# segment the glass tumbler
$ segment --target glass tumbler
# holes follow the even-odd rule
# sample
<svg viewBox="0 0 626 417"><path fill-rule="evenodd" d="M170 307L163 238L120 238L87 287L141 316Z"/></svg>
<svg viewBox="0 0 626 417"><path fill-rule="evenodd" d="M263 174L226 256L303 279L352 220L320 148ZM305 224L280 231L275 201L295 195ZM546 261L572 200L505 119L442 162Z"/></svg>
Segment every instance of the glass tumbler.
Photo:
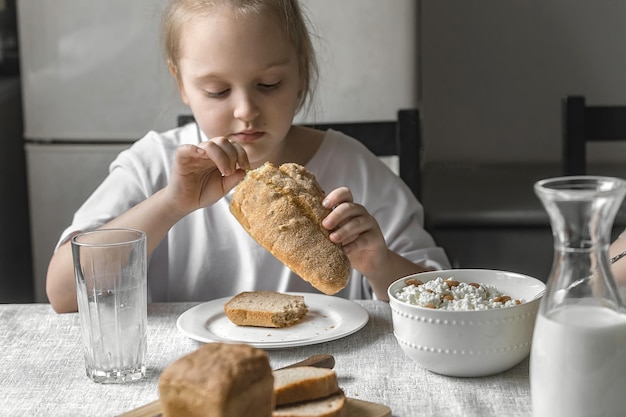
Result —
<svg viewBox="0 0 626 417"><path fill-rule="evenodd" d="M97 383L123 383L138 380L145 376L146 333L147 317L147 280L146 237L143 231L128 229L101 229L80 234L72 238L71 242L77 290L78 311L79 315L83 342L87 376Z"/></svg>

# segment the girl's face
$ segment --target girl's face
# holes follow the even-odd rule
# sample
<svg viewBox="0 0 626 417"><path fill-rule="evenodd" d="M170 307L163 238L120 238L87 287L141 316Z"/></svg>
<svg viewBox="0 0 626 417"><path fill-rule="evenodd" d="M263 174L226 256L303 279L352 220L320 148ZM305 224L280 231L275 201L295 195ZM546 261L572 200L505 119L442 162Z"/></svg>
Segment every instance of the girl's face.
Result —
<svg viewBox="0 0 626 417"><path fill-rule="evenodd" d="M302 88L295 50L272 19L253 16L235 17L228 8L222 7L208 15L195 18L185 26L181 40L181 56L177 67L180 90L183 102L190 106L198 124L207 137L229 136L229 140L240 143L246 151L253 166L278 157L285 137L291 126L298 102L298 96Z"/></svg>

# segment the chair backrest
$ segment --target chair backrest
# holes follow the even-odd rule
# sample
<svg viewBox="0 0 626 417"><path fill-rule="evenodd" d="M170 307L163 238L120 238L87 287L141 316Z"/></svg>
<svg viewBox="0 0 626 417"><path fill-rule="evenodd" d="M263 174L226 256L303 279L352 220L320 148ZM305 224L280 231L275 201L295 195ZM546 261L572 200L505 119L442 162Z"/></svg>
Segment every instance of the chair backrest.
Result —
<svg viewBox="0 0 626 417"><path fill-rule="evenodd" d="M562 101L562 161L563 175L586 175L586 143L594 141L626 141L626 106L587 106L583 96L566 96Z"/></svg>
<svg viewBox="0 0 626 417"><path fill-rule="evenodd" d="M420 199L422 182L421 173L421 162L422 146L419 111L415 109L400 109L397 114L397 120L383 121L353 122L322 123L316 124L306 124L306 126L322 130L331 129L340 131L362 142L371 152L380 157L387 156L397 156L399 161L399 176L408 186L419 200ZM178 125L180 126L194 121L193 116L189 115L181 115L178 119Z"/></svg>

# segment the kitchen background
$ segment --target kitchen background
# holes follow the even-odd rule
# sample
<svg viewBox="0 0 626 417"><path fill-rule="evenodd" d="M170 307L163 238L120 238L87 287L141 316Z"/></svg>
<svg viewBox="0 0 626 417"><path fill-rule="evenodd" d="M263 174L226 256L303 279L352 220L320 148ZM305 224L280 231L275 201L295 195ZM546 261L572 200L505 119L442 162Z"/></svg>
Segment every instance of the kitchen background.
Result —
<svg viewBox="0 0 626 417"><path fill-rule="evenodd" d="M419 107L422 116L424 188L427 227L449 254L455 266L509 269L546 279L552 256L552 239L547 219L531 188L535 179L559 174L560 148L560 99L566 94L584 94L590 104L626 104L626 3L617 1L529 0L476 0L468 3L460 0L302 0L314 25L322 75L314 111L297 121L391 120L400 107ZM61 231L70 223L72 214L103 177L114 155L151 129L162 130L175 126L177 115L188 111L181 105L160 53L157 18L165 0L107 0L0 0L0 276L0 302L45 302L45 275L48 261ZM624 144L589 146L592 172L626 177Z"/></svg>

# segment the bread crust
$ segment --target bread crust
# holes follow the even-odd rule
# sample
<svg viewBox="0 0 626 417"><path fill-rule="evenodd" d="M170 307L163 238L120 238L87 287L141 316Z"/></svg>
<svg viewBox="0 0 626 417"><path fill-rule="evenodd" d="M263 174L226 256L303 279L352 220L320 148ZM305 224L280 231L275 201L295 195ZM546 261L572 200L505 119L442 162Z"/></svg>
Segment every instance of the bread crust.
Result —
<svg viewBox="0 0 626 417"><path fill-rule="evenodd" d="M273 375L266 352L246 344L209 343L171 363L162 373L159 379L159 394L164 417L202 417L206 416L219 417L237 417L251 415L262 417L270 417L274 408Z"/></svg>
<svg viewBox="0 0 626 417"><path fill-rule="evenodd" d="M330 211L321 205L325 195L314 176L302 166L294 163L287 163L277 167L268 162L262 166L247 173L245 178L235 189L229 210L250 235L256 241L300 277L325 294L335 294L346 286L351 272L351 265L341 246L330 241L329 232L320 224Z"/></svg>

